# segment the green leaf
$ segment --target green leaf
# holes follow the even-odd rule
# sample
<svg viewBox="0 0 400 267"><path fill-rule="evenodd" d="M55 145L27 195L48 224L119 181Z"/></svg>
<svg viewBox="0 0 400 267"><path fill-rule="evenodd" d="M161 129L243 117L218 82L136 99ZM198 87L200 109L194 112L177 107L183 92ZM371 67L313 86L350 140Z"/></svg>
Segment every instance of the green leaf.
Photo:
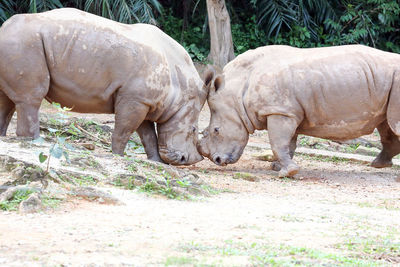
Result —
<svg viewBox="0 0 400 267"><path fill-rule="evenodd" d="M63 153L63 148L61 147L57 144L56 144L50 149L50 153L53 157L58 158L58 159L62 157Z"/></svg>
<svg viewBox="0 0 400 267"><path fill-rule="evenodd" d="M76 149L70 144L66 143L65 146L67 149L74 151Z"/></svg>
<svg viewBox="0 0 400 267"><path fill-rule="evenodd" d="M42 163L46 161L48 157L49 156L45 155L42 151L39 155L39 159L40 163Z"/></svg>
<svg viewBox="0 0 400 267"><path fill-rule="evenodd" d="M58 144L59 143L62 145L66 144L65 143L66 137L57 137Z"/></svg>

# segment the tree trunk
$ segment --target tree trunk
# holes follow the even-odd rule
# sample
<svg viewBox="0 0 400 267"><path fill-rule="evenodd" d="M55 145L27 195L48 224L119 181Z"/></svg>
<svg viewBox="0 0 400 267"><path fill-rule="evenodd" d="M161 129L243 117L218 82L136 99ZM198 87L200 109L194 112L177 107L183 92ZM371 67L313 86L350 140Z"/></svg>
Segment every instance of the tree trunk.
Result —
<svg viewBox="0 0 400 267"><path fill-rule="evenodd" d="M183 43L184 39L184 32L186 31L188 24L188 15L190 8L191 0L183 0L183 22L181 34L180 43Z"/></svg>
<svg viewBox="0 0 400 267"><path fill-rule="evenodd" d="M214 65L218 66L222 69L226 64L234 58L234 54L232 37L230 21L230 17L226 7L225 0L206 0L207 6L210 35L210 53L208 56L208 60L212 61Z"/></svg>

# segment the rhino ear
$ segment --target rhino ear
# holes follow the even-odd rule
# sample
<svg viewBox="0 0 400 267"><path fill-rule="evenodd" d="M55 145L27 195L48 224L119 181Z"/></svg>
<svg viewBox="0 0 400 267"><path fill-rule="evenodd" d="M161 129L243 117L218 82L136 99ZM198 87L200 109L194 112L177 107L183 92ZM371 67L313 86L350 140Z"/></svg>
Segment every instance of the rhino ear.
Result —
<svg viewBox="0 0 400 267"><path fill-rule="evenodd" d="M204 78L204 82L205 88L207 88L209 90L213 80L215 76L215 70L213 66L209 65L208 66L206 72L205 70Z"/></svg>
<svg viewBox="0 0 400 267"><path fill-rule="evenodd" d="M214 86L213 86L216 93L220 88L221 88L224 82L224 79L222 75L217 75L215 79L214 80Z"/></svg>

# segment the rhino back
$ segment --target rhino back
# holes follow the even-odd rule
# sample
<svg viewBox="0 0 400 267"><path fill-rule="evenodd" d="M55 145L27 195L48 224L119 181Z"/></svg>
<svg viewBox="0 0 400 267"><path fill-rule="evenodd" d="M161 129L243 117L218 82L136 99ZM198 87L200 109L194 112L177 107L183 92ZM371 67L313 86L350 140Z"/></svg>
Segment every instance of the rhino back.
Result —
<svg viewBox="0 0 400 267"><path fill-rule="evenodd" d="M252 119L260 125L265 121L265 116L272 114L283 114L296 118L300 124L297 132L311 135L334 139L346 139L372 132L376 125L385 119L386 107L392 84L393 75L398 68L399 56L397 55L362 46L353 45L341 47L306 49L300 49L292 48L276 50L268 57L268 50L263 52L267 54L263 63L260 59L249 78L250 92L245 100L246 104L252 111Z"/></svg>
<svg viewBox="0 0 400 267"><path fill-rule="evenodd" d="M177 55L181 48L169 40L164 33L153 26L140 24L132 25L122 24L74 9L60 9L37 14L22 15L15 36L20 43L27 44L33 40L42 44L45 58L51 78L50 88L47 96L48 100L55 101L67 106L74 107L74 111L87 112L113 113L114 94L122 89L126 95L134 96L137 101L141 101L151 106L153 110L161 107L167 99L176 99L176 90L171 72L171 65L182 63L177 60L171 64L166 49L174 50ZM25 54L29 54L29 48L26 44ZM30 25L36 25L33 29Z"/></svg>

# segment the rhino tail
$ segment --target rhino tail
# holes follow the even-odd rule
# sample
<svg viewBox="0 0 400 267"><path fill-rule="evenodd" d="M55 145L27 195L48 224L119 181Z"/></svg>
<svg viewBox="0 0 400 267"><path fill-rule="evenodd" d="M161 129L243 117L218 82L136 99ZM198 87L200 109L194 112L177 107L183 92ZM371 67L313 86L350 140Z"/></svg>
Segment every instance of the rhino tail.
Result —
<svg viewBox="0 0 400 267"><path fill-rule="evenodd" d="M390 127L393 132L399 137L400 137L400 72L396 72L393 79L391 91L389 97L388 105L387 110L387 120Z"/></svg>

